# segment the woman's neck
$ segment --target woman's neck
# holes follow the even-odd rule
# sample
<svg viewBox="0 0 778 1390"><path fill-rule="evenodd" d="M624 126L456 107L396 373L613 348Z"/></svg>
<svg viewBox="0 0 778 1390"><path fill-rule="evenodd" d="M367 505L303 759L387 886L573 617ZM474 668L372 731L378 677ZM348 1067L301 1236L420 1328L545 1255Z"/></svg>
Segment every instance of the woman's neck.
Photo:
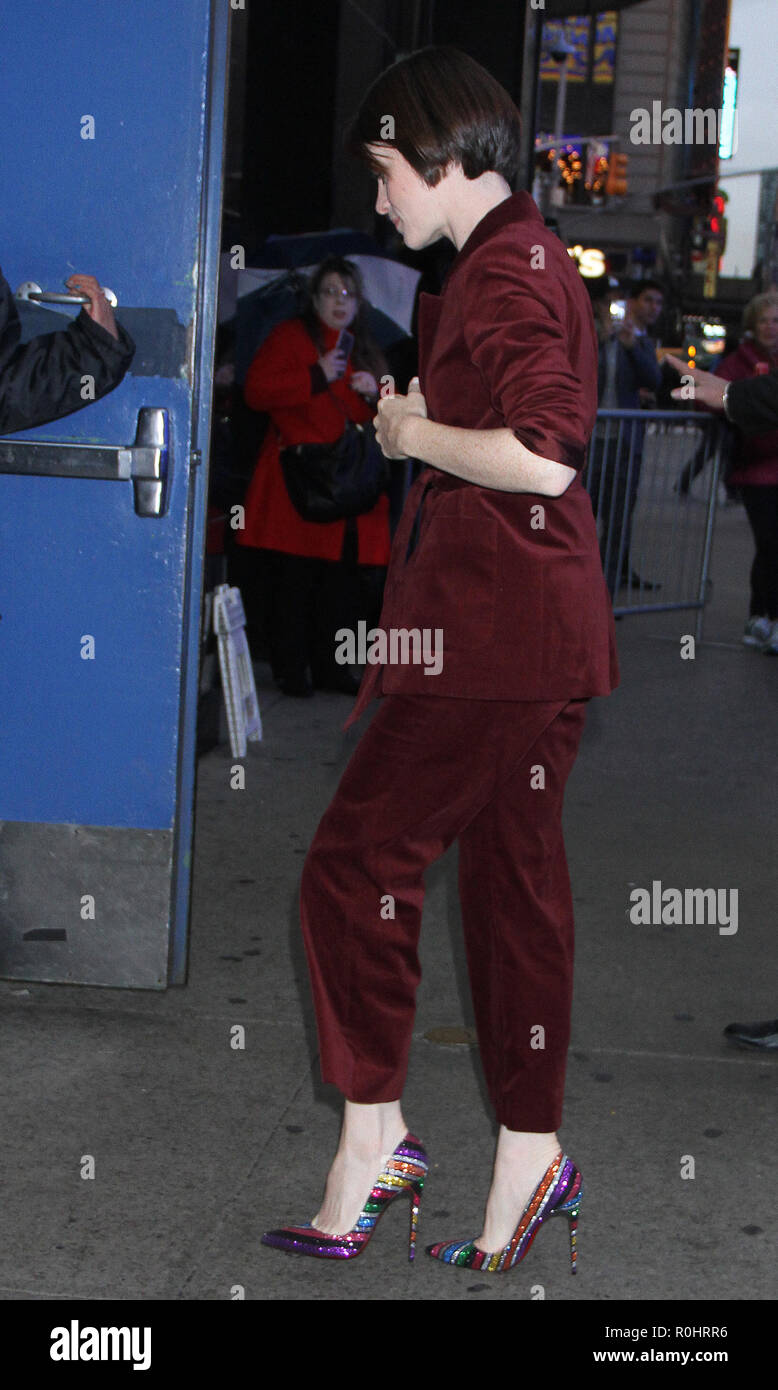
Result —
<svg viewBox="0 0 778 1390"><path fill-rule="evenodd" d="M447 234L459 252L475 228L490 211L511 196L510 186L502 176L494 171L489 171L473 180L468 180L459 166L448 174L450 182L447 227Z"/></svg>

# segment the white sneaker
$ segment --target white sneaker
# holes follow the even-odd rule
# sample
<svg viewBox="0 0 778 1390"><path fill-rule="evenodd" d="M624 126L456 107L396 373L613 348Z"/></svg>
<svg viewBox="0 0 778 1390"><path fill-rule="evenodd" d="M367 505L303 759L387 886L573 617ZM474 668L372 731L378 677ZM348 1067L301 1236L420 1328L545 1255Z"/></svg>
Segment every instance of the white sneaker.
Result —
<svg viewBox="0 0 778 1390"><path fill-rule="evenodd" d="M744 644L755 647L762 648L771 636L774 625L767 616L752 616L747 620L742 640Z"/></svg>
<svg viewBox="0 0 778 1390"><path fill-rule="evenodd" d="M762 645L761 649L764 654L769 654L778 656L778 621L773 621L770 626L770 631L768 636Z"/></svg>

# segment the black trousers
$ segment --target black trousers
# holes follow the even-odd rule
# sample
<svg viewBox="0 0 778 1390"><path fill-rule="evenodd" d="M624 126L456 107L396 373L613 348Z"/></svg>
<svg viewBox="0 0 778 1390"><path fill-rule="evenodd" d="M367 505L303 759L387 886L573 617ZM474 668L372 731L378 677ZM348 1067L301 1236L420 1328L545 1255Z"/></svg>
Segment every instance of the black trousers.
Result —
<svg viewBox="0 0 778 1390"><path fill-rule="evenodd" d="M315 685L325 685L343 674L343 667L335 663L336 633L340 628L355 629L361 619L373 627L380 615L385 567L357 565L357 532L354 524L347 524L341 561L332 561L292 555L277 551L262 551L267 592L269 649L274 678L298 683L304 679L309 669Z"/></svg>
<svg viewBox="0 0 778 1390"><path fill-rule="evenodd" d="M741 494L755 541L756 549L750 576L751 594L749 616L767 616L773 621L778 620L778 485L747 485L740 488Z"/></svg>

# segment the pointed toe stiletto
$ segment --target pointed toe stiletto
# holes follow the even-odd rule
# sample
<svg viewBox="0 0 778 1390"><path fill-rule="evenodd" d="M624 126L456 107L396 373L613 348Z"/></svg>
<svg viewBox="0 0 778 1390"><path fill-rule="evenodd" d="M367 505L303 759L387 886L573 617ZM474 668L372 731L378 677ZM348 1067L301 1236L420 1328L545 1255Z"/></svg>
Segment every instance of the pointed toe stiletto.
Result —
<svg viewBox="0 0 778 1390"><path fill-rule="evenodd" d="M354 1228L343 1235L328 1234L309 1224L266 1231L261 1238L262 1244L289 1252L321 1258L348 1259L358 1257L366 1247L380 1218L388 1206L398 1197L408 1195L411 1201L411 1215L408 1259L414 1261L421 1196L428 1169L428 1160L423 1146L415 1136L408 1133L384 1165L371 1191Z"/></svg>
<svg viewBox="0 0 778 1390"><path fill-rule="evenodd" d="M427 1253L434 1258L451 1265L495 1273L507 1271L523 1260L544 1221L555 1215L564 1215L569 1221L570 1235L571 1273L575 1275L577 1255L576 1244L577 1222L583 1191L583 1183L581 1173L567 1155L560 1152L549 1167L529 1200L511 1240L503 1250L492 1253L482 1251L476 1247L474 1240L462 1242L441 1242L427 1247Z"/></svg>

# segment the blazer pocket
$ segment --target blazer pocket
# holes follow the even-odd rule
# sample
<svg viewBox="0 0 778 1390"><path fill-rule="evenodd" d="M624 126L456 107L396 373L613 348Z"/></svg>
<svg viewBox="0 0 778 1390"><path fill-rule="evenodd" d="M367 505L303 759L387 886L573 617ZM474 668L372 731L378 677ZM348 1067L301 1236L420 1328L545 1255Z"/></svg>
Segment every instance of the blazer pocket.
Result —
<svg viewBox="0 0 778 1390"><path fill-rule="evenodd" d="M402 617L409 627L442 628L444 660L446 651L475 651L488 645L494 634L497 585L497 523L494 519L444 515L434 515L420 536L418 545L407 563L403 584Z"/></svg>

